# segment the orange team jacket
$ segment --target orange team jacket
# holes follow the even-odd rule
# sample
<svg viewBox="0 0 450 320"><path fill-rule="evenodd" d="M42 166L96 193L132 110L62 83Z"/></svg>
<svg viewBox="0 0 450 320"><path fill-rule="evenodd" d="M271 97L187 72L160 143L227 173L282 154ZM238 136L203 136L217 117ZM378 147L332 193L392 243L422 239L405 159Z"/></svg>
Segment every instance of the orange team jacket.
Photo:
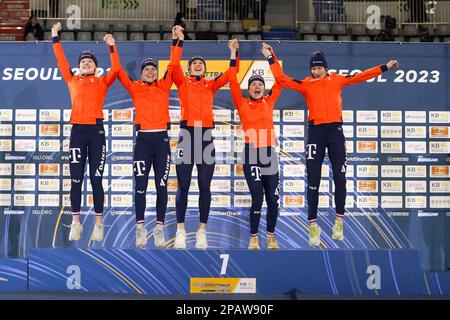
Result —
<svg viewBox="0 0 450 320"><path fill-rule="evenodd" d="M238 110L240 119L242 123L245 134L245 143L247 144L251 143L255 148L271 146L276 147L276 139L273 121L273 111L277 100L282 90L281 85L277 82L275 82L270 93L257 100L250 98L246 98L242 96L242 91L237 80L237 71L234 66L231 70L230 86L233 102Z"/></svg>
<svg viewBox="0 0 450 320"><path fill-rule="evenodd" d="M314 125L322 124L326 123L343 122L342 117L342 102L341 91L343 87L360 83L375 77L388 70L386 65L380 65L364 71L358 74L351 76L346 76L335 74L329 74L322 79L315 79L311 77L307 77L301 81L295 80L285 75L275 55L268 58L271 69L276 81L280 83L282 87L289 88L301 93L305 98L309 113L308 118L308 122Z"/></svg>
<svg viewBox="0 0 450 320"><path fill-rule="evenodd" d="M176 66L173 73L174 83L177 85L181 108L180 127L192 126L208 128L214 128L213 106L214 96L217 90L229 82L230 78L231 67L224 73L220 76L212 80L208 80L204 77L185 77L180 66Z"/></svg>
<svg viewBox="0 0 450 320"><path fill-rule="evenodd" d="M118 70L120 64L116 48L116 46L108 46L108 49L111 61L111 68L106 76L99 77L94 75L90 76L80 76L74 75L67 60L58 37L52 37L53 47L59 69L65 82L67 83L71 97L71 101L72 107L70 124L101 124L103 121L103 105L108 89L116 79Z"/></svg>
<svg viewBox="0 0 450 320"><path fill-rule="evenodd" d="M183 40L173 40L171 48L171 53L170 62L162 79L149 83L141 80L135 81L131 80L123 68L119 67L119 80L130 94L132 98L136 111L136 116L135 123L137 128L144 130L168 129L170 125L169 104L169 99L170 91L173 81L173 70L175 65L179 65L182 53Z"/></svg>

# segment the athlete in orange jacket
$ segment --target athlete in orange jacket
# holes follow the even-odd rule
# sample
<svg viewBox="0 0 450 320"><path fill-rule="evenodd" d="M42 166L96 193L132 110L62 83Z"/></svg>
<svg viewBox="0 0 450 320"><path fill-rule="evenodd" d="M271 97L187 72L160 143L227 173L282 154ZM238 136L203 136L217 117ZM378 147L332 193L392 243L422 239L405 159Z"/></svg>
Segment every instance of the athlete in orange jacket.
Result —
<svg viewBox="0 0 450 320"><path fill-rule="evenodd" d="M92 236L93 241L103 241L103 222L104 191L102 184L102 179L106 157L106 144L103 123L103 104L108 89L116 79L119 62L114 39L111 35L106 35L104 39L108 46L112 66L106 76L97 76L97 59L92 51L82 51L78 59L80 74L76 75L72 72L57 34L61 29L61 23L56 23L52 28L52 35L53 47L59 69L68 86L71 97L72 109L70 122L72 126L70 138L70 160L71 190L70 195L73 219L69 236L69 240L79 240L83 229L80 221L81 191L85 168L86 158L89 158L90 176L93 191L94 207L96 215L96 222Z"/></svg>
<svg viewBox="0 0 450 320"><path fill-rule="evenodd" d="M163 228L168 199L167 190L167 184L170 168L171 153L167 129L170 125L169 106L169 99L170 91L173 81L173 71L175 64L179 66L184 38L183 30L179 25L172 28L173 37L170 62L162 79L157 80L158 70L157 62L151 58L145 59L141 64L141 80L133 81L121 66L119 70L119 80L131 95L136 111L136 118L135 122L138 132L135 145L133 162L135 182L136 247L145 247L147 240L147 231L144 226L145 222L146 195L149 173L153 164L155 175L155 185L157 194L156 207L157 216L156 227L153 232L155 247L162 247L165 243L164 232Z"/></svg>
<svg viewBox="0 0 450 320"><path fill-rule="evenodd" d="M243 170L252 199L252 204L250 210L250 239L248 249L260 250L258 232L264 195L267 203L267 232L266 245L268 249L279 249L274 233L278 215L279 199L279 164L276 149L276 139L273 121L273 111L277 100L282 90L281 85L275 82L269 95L264 95L265 87L265 82L263 77L256 75L249 78L248 83L249 98L243 97L241 88L237 80L237 67L232 67L230 86L233 102L238 110L245 134L245 144L243 156ZM236 53L239 46L237 40L231 40L230 45Z"/></svg>
<svg viewBox="0 0 450 320"><path fill-rule="evenodd" d="M334 225L332 238L336 240L343 240L343 219L345 210L346 188L346 163L345 140L342 127L342 104L341 91L343 87L360 83L375 77L390 69L399 66L398 61L392 60L384 65L380 65L352 76L346 76L335 74L329 74L327 70L328 66L323 51L316 51L311 54L309 64L311 76L300 81L294 80L284 74L271 47L263 43L263 52L268 60L275 79L284 87L292 89L304 95L309 112L308 119L308 139L306 147L306 165L308 185L307 193L308 211L308 218L310 225L310 235L309 242L310 246L319 246L321 228L317 224L317 216L318 196L321 177L321 170L326 148L332 167L335 190L336 220Z"/></svg>
<svg viewBox="0 0 450 320"><path fill-rule="evenodd" d="M208 247L206 235L206 226L209 214L211 201L211 193L210 188L215 166L215 152L212 134L214 125L213 110L214 93L230 81L230 69L220 76L211 80L205 79L206 69L206 62L201 56L195 56L188 61L189 76L185 77L180 66L174 68L174 81L178 88L181 108L180 133L177 149L176 167L178 183L178 188L176 198L177 229L174 247L180 249L186 248L186 234L184 225L189 191L194 163L196 164L198 170L200 223L196 236L195 248L204 249Z"/></svg>

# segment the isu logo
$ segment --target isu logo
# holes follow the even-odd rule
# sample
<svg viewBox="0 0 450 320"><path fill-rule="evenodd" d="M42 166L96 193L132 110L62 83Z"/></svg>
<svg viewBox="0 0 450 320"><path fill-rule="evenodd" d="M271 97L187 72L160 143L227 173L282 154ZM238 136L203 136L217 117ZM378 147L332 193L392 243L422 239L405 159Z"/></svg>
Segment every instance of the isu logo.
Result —
<svg viewBox="0 0 450 320"><path fill-rule="evenodd" d="M284 204L287 206L303 206L304 202L304 198L301 196L286 196L284 200Z"/></svg>
<svg viewBox="0 0 450 320"><path fill-rule="evenodd" d="M375 141L359 141L358 144L358 150L361 152L376 152L377 148L377 142Z"/></svg>
<svg viewBox="0 0 450 320"><path fill-rule="evenodd" d="M40 164L39 167L39 174L42 175L58 175L59 171L59 165L57 164Z"/></svg>
<svg viewBox="0 0 450 320"><path fill-rule="evenodd" d="M366 181L362 180L364 181L358 181L358 190L361 191L376 192L377 188L377 181Z"/></svg>
<svg viewBox="0 0 450 320"><path fill-rule="evenodd" d="M433 137L448 137L449 133L449 131L448 127L431 127L431 132L430 136Z"/></svg>
<svg viewBox="0 0 450 320"><path fill-rule="evenodd" d="M440 165L442 166L431 166L431 176L433 177L440 176L449 176L449 166L444 166Z"/></svg>
<svg viewBox="0 0 450 320"><path fill-rule="evenodd" d="M132 110L113 110L113 120L118 121L131 121L132 119Z"/></svg>
<svg viewBox="0 0 450 320"><path fill-rule="evenodd" d="M40 134L43 136L55 136L59 135L59 125L54 124L50 124L48 125L41 125L40 128Z"/></svg>

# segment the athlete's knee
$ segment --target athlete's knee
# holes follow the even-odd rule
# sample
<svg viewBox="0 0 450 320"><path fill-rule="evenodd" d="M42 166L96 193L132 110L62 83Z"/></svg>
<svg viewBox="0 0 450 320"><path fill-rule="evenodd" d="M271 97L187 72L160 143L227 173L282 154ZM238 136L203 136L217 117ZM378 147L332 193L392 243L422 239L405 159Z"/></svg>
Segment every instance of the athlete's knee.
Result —
<svg viewBox="0 0 450 320"><path fill-rule="evenodd" d="M167 195L168 191L167 193L167 186L157 186L156 188L156 192L158 197L160 196L164 196Z"/></svg>
<svg viewBox="0 0 450 320"><path fill-rule="evenodd" d="M345 186L346 184L346 178L345 173L338 173L333 175L333 180L335 184L336 185L341 186Z"/></svg>
<svg viewBox="0 0 450 320"><path fill-rule="evenodd" d="M82 184L82 178L80 177L73 177L71 180L71 184L72 188L81 188Z"/></svg>
<svg viewBox="0 0 450 320"><path fill-rule="evenodd" d="M279 206L279 198L278 196L274 196L266 199L267 205L269 209L277 209Z"/></svg>
<svg viewBox="0 0 450 320"><path fill-rule="evenodd" d="M102 178L100 177L93 177L91 176L90 180L92 187L94 191L98 190L99 191L103 191Z"/></svg>
<svg viewBox="0 0 450 320"><path fill-rule="evenodd" d="M204 187L200 188L199 186L199 189L200 197L210 197L211 195L211 193L210 188Z"/></svg>
<svg viewBox="0 0 450 320"><path fill-rule="evenodd" d="M190 186L190 181L179 181L178 186L178 191L184 193L188 193Z"/></svg>
<svg viewBox="0 0 450 320"><path fill-rule="evenodd" d="M252 196L252 200L251 209L253 210L260 211L262 207L263 203L263 197L262 195L260 196Z"/></svg>

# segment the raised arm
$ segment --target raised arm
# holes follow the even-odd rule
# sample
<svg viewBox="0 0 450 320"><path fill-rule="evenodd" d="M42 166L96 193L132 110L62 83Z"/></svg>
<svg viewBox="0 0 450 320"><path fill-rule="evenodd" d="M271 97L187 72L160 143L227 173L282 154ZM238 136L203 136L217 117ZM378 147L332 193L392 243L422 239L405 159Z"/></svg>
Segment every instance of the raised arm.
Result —
<svg viewBox="0 0 450 320"><path fill-rule="evenodd" d="M357 84L368 80L378 76L384 72L388 70L393 68L397 68L399 65L398 61L394 60L390 60L387 64L377 66L370 69L368 69L358 74L357 74L350 76L343 76L342 81L342 86L348 86Z"/></svg>
<svg viewBox="0 0 450 320"><path fill-rule="evenodd" d="M118 75L119 70L121 67L116 45L115 44L115 40L112 35L108 34L104 36L104 40L107 45L108 50L111 62L111 67L109 71L105 77L104 76L104 81L107 87L111 86L113 82L114 82Z"/></svg>
<svg viewBox="0 0 450 320"><path fill-rule="evenodd" d="M231 79L231 69L234 67L236 70L236 74L238 73L239 69L239 60L238 51L235 45L231 46L231 43L237 44L237 40L236 39L229 41L230 55L230 65L228 70L218 77L216 79L212 80L212 88L214 92L215 92L228 83Z"/></svg>
<svg viewBox="0 0 450 320"><path fill-rule="evenodd" d="M121 64L118 71L118 78L121 83L127 91L131 93L133 82L132 80L126 72L122 67Z"/></svg>
<svg viewBox="0 0 450 320"><path fill-rule="evenodd" d="M182 50L184 39L183 28L180 26L174 26L172 29L172 42L170 54L170 61L166 71L162 79L159 80L162 86L167 87L165 88L170 89L174 80L174 74L176 67L180 67L179 70L181 69L180 62L182 54Z"/></svg>
<svg viewBox="0 0 450 320"><path fill-rule="evenodd" d="M55 55L58 67L62 75L62 76L66 83L72 79L73 74L69 64L63 50L58 34L62 27L60 21L52 26L52 31L51 29L52 36L53 48Z"/></svg>
<svg viewBox="0 0 450 320"><path fill-rule="evenodd" d="M229 45L231 52L229 80L230 84L230 88L232 99L237 109L241 108L241 102L243 98L241 89L237 79L237 75L238 71L236 57L237 59L239 45L237 40L230 40Z"/></svg>
<svg viewBox="0 0 450 320"><path fill-rule="evenodd" d="M296 80L286 75L285 75L272 47L263 42L262 51L263 55L267 58L273 75L277 83L283 87L291 89L299 92L303 94L306 92L306 84L302 81Z"/></svg>
<svg viewBox="0 0 450 320"><path fill-rule="evenodd" d="M274 103L275 104L279 97L282 91L282 86L276 81L275 81L269 94L272 99Z"/></svg>

